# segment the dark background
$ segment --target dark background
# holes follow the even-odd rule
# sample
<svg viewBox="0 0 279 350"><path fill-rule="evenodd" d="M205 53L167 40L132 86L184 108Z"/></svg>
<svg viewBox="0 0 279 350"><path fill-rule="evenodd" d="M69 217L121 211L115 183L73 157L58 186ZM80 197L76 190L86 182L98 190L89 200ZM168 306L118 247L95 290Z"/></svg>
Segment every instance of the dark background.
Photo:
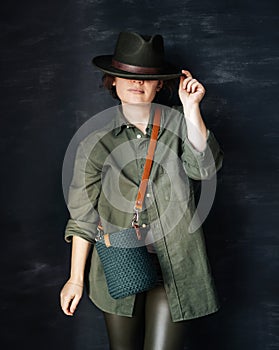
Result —
<svg viewBox="0 0 279 350"><path fill-rule="evenodd" d="M167 57L190 71L206 85L207 93L202 105L205 121L214 132L225 152L224 166L218 177L218 189L214 205L204 227L212 266L223 309L216 314L189 322L188 349L247 350L274 350L279 348L279 330L278 269L279 257L278 218L279 214L278 195L279 156L278 79L279 56L278 41L278 0L199 0L159 0L148 1L118 0L79 0L17 1L9 0L1 5L1 177L1 277L0 281L1 333L1 349L8 349L108 349L105 329L101 314L85 296L73 318L65 317L59 306L59 292L69 273L70 246L63 241L63 234L68 215L62 192L61 177L64 154L75 131L94 114L116 103L100 86L101 73L91 66L91 58L96 55L111 53L119 31L132 30L147 34L159 32L164 35Z"/></svg>

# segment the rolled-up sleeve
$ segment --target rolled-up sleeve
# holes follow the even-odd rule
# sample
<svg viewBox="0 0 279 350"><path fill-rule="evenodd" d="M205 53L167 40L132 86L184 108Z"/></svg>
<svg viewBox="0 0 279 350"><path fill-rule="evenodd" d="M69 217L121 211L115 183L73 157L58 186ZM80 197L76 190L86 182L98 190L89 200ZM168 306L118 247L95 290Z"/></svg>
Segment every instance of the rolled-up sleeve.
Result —
<svg viewBox="0 0 279 350"><path fill-rule="evenodd" d="M207 135L207 142L205 150L201 152L197 151L192 145L187 138L184 140L183 149L182 159L184 166L186 172L189 177L195 180L200 180L209 179L221 168L223 159L223 152L220 147L212 132L208 130Z"/></svg>
<svg viewBox="0 0 279 350"><path fill-rule="evenodd" d="M77 235L93 244L96 235L99 218L96 208L101 188L101 170L89 159L92 155L92 151L86 149L82 143L81 143L78 148L75 160L72 181L69 188L68 201L67 205L70 214L70 218L67 223L65 231L65 238L66 242L71 242L72 236Z"/></svg>

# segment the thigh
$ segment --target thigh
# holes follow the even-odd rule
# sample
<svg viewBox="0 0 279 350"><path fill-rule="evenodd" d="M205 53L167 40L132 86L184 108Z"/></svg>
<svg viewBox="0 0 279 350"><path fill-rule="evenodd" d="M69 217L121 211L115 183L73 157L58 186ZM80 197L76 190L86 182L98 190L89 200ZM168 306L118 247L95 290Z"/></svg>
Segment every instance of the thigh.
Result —
<svg viewBox="0 0 279 350"><path fill-rule="evenodd" d="M104 316L108 334L110 346L110 350L138 350L142 349L144 328L144 310L145 294L139 294L136 298L134 313L133 317L128 317L116 315L114 314L104 313Z"/></svg>
<svg viewBox="0 0 279 350"><path fill-rule="evenodd" d="M164 287L160 285L146 293L145 310L145 329L144 350L182 350L185 342L186 321L176 322L172 321L167 298Z"/></svg>

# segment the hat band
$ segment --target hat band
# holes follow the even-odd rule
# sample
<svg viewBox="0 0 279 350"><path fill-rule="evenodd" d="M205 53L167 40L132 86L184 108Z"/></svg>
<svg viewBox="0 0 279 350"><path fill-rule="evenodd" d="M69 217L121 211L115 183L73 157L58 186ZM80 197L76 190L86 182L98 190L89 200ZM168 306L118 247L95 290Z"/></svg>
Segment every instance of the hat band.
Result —
<svg viewBox="0 0 279 350"><path fill-rule="evenodd" d="M114 59L112 59L112 66L115 68L132 73L141 74L158 74L162 71L161 70L160 68L146 67L135 66L133 65L122 63Z"/></svg>

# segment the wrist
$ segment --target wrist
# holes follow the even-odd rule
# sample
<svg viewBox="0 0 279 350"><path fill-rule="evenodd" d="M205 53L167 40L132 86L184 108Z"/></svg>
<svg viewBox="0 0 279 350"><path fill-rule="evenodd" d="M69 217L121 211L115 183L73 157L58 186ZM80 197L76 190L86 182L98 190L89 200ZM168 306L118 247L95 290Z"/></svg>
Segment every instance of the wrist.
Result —
<svg viewBox="0 0 279 350"><path fill-rule="evenodd" d="M73 285L78 286L82 288L84 287L84 284L83 283L75 282L74 282L70 280L66 283Z"/></svg>
<svg viewBox="0 0 279 350"><path fill-rule="evenodd" d="M71 275L69 279L69 282L78 284L82 285L84 284L84 280L83 276L79 276Z"/></svg>
<svg viewBox="0 0 279 350"><path fill-rule="evenodd" d="M196 113L200 111L200 103L198 102L189 102L181 104L183 105L183 109L185 113L189 116L191 115L195 115Z"/></svg>

